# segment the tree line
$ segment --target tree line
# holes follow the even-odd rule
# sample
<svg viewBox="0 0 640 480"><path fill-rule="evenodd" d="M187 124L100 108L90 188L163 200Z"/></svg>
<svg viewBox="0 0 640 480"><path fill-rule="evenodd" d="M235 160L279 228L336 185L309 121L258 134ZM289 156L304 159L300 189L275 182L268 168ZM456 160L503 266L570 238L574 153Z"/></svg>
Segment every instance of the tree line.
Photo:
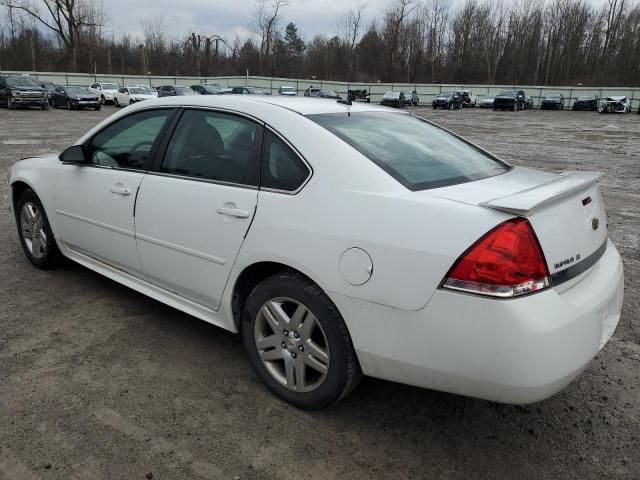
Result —
<svg viewBox="0 0 640 480"><path fill-rule="evenodd" d="M581 85L636 86L640 81L640 0L607 0L603 5L587 0L470 0L454 4L449 0L397 0L384 11L370 12L365 4L347 9L336 16L334 32L306 38L294 23L286 21L288 0L256 0L251 10L252 37L229 39L216 32L190 31L181 36L168 35L162 16L141 19L141 34L137 36L108 34L109 17L97 0L0 0L0 70L67 71L111 74L217 76L252 74L279 77L366 82L485 84Z"/></svg>

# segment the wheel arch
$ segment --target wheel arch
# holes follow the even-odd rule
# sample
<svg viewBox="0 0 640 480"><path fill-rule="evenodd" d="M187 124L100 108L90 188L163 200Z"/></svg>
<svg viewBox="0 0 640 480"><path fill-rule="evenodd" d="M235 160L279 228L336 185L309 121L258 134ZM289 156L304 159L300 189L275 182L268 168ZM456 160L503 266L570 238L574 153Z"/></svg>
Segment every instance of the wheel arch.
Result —
<svg viewBox="0 0 640 480"><path fill-rule="evenodd" d="M25 191L30 189L40 198L36 189L29 183L23 179L19 179L13 181L10 186L11 190L11 204L14 215L16 212L16 206L18 201L20 197Z"/></svg>
<svg viewBox="0 0 640 480"><path fill-rule="evenodd" d="M231 302L231 308L234 325L239 332L242 328L242 318L246 301L249 295L254 288L265 279L278 273L287 271L294 272L303 276L321 288L320 284L308 275L298 269L286 264L275 261L260 261L249 265L244 268L236 278L232 291Z"/></svg>

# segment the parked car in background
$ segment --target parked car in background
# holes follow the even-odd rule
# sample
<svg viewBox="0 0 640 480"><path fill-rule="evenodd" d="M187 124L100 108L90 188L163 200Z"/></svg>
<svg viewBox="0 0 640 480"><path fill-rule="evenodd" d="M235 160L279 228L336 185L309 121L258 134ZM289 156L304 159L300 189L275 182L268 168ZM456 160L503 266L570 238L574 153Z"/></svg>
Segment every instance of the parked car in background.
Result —
<svg viewBox="0 0 640 480"><path fill-rule="evenodd" d="M47 81L39 81L40 86L46 89L48 98L49 105L52 106L52 95L55 90L55 86L56 86L53 82Z"/></svg>
<svg viewBox="0 0 640 480"><path fill-rule="evenodd" d="M96 82L90 85L89 90L97 95L101 103L104 104L113 103L115 94L118 90L120 88L118 84L107 82Z"/></svg>
<svg viewBox="0 0 640 480"><path fill-rule="evenodd" d="M351 89L347 91L347 99L353 102L354 101L370 103L370 93L365 89Z"/></svg>
<svg viewBox="0 0 640 480"><path fill-rule="evenodd" d="M297 96L297 91L295 87L289 86L280 86L278 90L278 94L280 95L289 96Z"/></svg>
<svg viewBox="0 0 640 480"><path fill-rule="evenodd" d="M52 106L56 107L63 107L69 110L75 109L90 108L96 110L100 110L101 104L97 95L84 86L56 86L53 94L52 95Z"/></svg>
<svg viewBox="0 0 640 480"><path fill-rule="evenodd" d="M139 88L146 91L147 93L156 97L158 96L158 93L156 89L150 86L146 85L132 85L132 87Z"/></svg>
<svg viewBox="0 0 640 480"><path fill-rule="evenodd" d="M416 91L415 90L413 91L403 91L402 93L404 94L405 100L405 105L412 106L418 106L419 104L419 97Z"/></svg>
<svg viewBox="0 0 640 480"><path fill-rule="evenodd" d="M631 111L631 103L630 99L626 96L611 96L601 99L598 108L598 112L603 113L627 113Z"/></svg>
<svg viewBox="0 0 640 480"><path fill-rule="evenodd" d="M574 103L573 102L572 110L577 111L597 111L598 107L598 97L595 95L585 95L581 96L578 96Z"/></svg>
<svg viewBox="0 0 640 480"><path fill-rule="evenodd" d="M311 86L305 90L303 94L306 97L317 97L321 91L321 90L322 89Z"/></svg>
<svg viewBox="0 0 640 480"><path fill-rule="evenodd" d="M534 105L534 102L532 97L528 95L525 96L524 109L529 109L529 110L533 109Z"/></svg>
<svg viewBox="0 0 640 480"><path fill-rule="evenodd" d="M462 99L458 93L454 91L448 92L443 92L439 94L433 99L432 104L433 109L441 108L450 110L462 108Z"/></svg>
<svg viewBox="0 0 640 480"><path fill-rule="evenodd" d="M0 104L4 105L8 108L12 110L19 106L29 107L34 106L39 107L44 110L48 109L49 105L48 93L46 89L42 87L38 81L27 75L4 75L0 74Z"/></svg>
<svg viewBox="0 0 640 480"><path fill-rule="evenodd" d="M142 88L136 87L121 87L114 95L114 105L117 107L123 107L137 102L156 98L156 96L152 94L147 90Z"/></svg>
<svg viewBox="0 0 640 480"><path fill-rule="evenodd" d="M300 408L317 409L337 403L356 387L363 374L492 401L526 405L550 397L574 380L611 338L621 318L624 295L624 265L610 237L598 173L585 171L557 174L509 165L455 134L409 114L371 105L353 104L347 117L344 104L314 100L231 96L193 96L185 107L164 98L136 104L98 124L63 152L16 161L9 171L7 200L25 258L37 268L52 269L65 258L193 316L239 334L255 374L273 394ZM189 394L206 399L230 373L223 363L211 364L208 381L193 382ZM179 348L215 346L216 342L200 341L194 333ZM22 266L10 279L19 284L31 273ZM588 373L580 379L581 387L595 380ZM567 402L563 397L549 405L549 410ZM378 401L378 393L369 388L370 400ZM228 350L241 346L235 340L224 347ZM62 272L57 277L76 277L75 272ZM394 408L402 408L403 399L394 399ZM444 399L469 406L468 400ZM171 366L174 376L184 364ZM48 286L33 294L49 294ZM299 412L282 413L298 419Z"/></svg>
<svg viewBox="0 0 640 480"><path fill-rule="evenodd" d="M475 95L471 91L467 90L460 90L455 93L461 98L461 106L465 108L474 108L477 103L477 99Z"/></svg>
<svg viewBox="0 0 640 480"><path fill-rule="evenodd" d="M252 95L266 95L267 93L261 89L256 87L248 86L238 86L236 87L231 87L231 92L229 92L233 94Z"/></svg>
<svg viewBox="0 0 640 480"><path fill-rule="evenodd" d="M222 89L216 86L207 85L201 84L194 84L189 87L196 93L202 95L215 95L221 93Z"/></svg>
<svg viewBox="0 0 640 480"><path fill-rule="evenodd" d="M158 92L158 97L177 96L183 96L194 95L197 93L189 87L181 85L164 85L159 87Z"/></svg>
<svg viewBox="0 0 640 480"><path fill-rule="evenodd" d="M317 97L321 98L336 99L340 99L342 98L337 92L333 91L320 91L317 96Z"/></svg>
<svg viewBox="0 0 640 480"><path fill-rule="evenodd" d="M564 110L564 96L561 94L548 94L541 100L540 109L543 110Z"/></svg>
<svg viewBox="0 0 640 480"><path fill-rule="evenodd" d="M484 96L480 102L480 108L493 108L495 97L493 96Z"/></svg>
<svg viewBox="0 0 640 480"><path fill-rule="evenodd" d="M397 108L403 108L405 104L405 98L403 93L399 91L387 91L383 96L380 102L381 105L386 106Z"/></svg>
<svg viewBox="0 0 640 480"><path fill-rule="evenodd" d="M509 110L516 111L524 109L525 101L526 96L524 90L502 90L495 98L493 106L494 110Z"/></svg>

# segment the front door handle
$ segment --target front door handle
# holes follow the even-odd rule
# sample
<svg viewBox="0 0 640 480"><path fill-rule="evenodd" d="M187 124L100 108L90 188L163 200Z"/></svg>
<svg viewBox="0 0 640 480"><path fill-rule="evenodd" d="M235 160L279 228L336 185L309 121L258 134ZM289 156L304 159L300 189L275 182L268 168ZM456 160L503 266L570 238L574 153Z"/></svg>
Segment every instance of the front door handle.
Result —
<svg viewBox="0 0 640 480"><path fill-rule="evenodd" d="M119 186L113 186L110 191L115 194L124 195L122 196L127 196L131 194L131 190L127 188Z"/></svg>
<svg viewBox="0 0 640 480"><path fill-rule="evenodd" d="M237 208L225 207L219 207L216 211L220 214L230 216L238 218L247 218L251 215L248 211L241 209Z"/></svg>

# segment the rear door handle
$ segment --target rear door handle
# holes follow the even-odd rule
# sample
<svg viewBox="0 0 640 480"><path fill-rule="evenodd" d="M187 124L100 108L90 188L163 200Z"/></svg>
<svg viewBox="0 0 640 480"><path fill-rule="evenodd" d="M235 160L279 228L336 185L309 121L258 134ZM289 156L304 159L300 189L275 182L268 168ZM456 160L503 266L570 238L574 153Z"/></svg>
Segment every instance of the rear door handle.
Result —
<svg viewBox="0 0 640 480"><path fill-rule="evenodd" d="M131 194L131 190L127 188L118 186L113 186L110 191L115 194L124 195L122 196L127 196Z"/></svg>
<svg viewBox="0 0 640 480"><path fill-rule="evenodd" d="M224 207L217 208L217 213L238 218L247 218L251 215L248 211L236 208Z"/></svg>

